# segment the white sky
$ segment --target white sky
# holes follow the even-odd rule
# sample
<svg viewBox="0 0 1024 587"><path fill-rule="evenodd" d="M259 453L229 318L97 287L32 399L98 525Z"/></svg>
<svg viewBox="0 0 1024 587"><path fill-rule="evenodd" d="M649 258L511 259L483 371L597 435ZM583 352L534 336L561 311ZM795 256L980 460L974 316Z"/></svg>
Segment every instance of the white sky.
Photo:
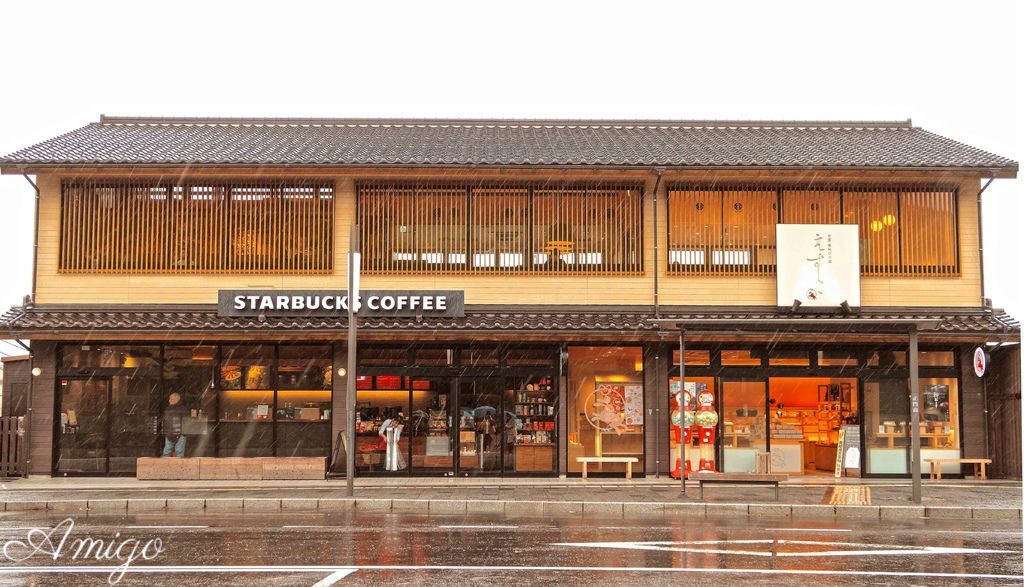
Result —
<svg viewBox="0 0 1024 587"><path fill-rule="evenodd" d="M161 3L74 3L58 8L35 2L7 3L0 13L0 54L5 57L0 92L0 152L7 153L97 120L100 113L130 115L319 116L815 119L912 119L918 126L1021 161L1018 33L1023 23L1013 1L930 2L717 2L648 4L636 1L611 4L518 1L507 4L476 2L439 8L425 1L399 6L365 2L349 8L301 3L236 4L209 1ZM987 296L1024 319L1021 268L1022 180L997 180L983 196ZM31 290L32 191L19 175L0 178L0 230L3 246L0 304L5 309Z"/></svg>

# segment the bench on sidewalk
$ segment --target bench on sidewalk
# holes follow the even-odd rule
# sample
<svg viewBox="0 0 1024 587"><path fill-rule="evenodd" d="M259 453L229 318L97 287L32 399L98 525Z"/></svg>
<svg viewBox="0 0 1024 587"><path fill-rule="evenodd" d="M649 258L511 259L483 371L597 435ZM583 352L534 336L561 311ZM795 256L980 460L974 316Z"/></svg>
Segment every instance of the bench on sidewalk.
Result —
<svg viewBox="0 0 1024 587"><path fill-rule="evenodd" d="M709 483L743 485L769 485L774 486L775 494L775 501L779 500L779 483L788 479L788 475L781 474L759 473L697 473L691 476L698 481L700 490L700 500L704 501L704 485Z"/></svg>
<svg viewBox="0 0 1024 587"><path fill-rule="evenodd" d="M291 480L324 479L326 474L326 457L213 457L167 458L142 457L137 459L137 470L136 477L140 480Z"/></svg>
<svg viewBox="0 0 1024 587"><path fill-rule="evenodd" d="M941 467L943 463L973 464L975 478L982 480L987 480L987 465L992 463L992 459L968 458L929 458L923 460L929 464L930 470L930 479L942 480L942 474Z"/></svg>
<svg viewBox="0 0 1024 587"><path fill-rule="evenodd" d="M632 465L639 462L638 457L595 457L576 457L578 463L582 464L582 478L587 480L588 472L588 463L626 463L626 480L632 480Z"/></svg>

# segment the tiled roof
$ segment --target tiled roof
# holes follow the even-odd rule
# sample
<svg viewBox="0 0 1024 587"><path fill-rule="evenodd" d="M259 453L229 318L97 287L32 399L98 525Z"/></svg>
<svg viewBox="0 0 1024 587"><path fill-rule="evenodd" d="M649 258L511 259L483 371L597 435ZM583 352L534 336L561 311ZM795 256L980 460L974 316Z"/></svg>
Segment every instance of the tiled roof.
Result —
<svg viewBox="0 0 1024 587"><path fill-rule="evenodd" d="M150 308L134 308L123 306L101 309L80 308L14 307L0 318L0 330L30 337L33 332L101 334L105 332L142 333L194 332L199 333L248 333L261 331L271 333L310 333L318 331L343 331L348 325L344 317L266 318L238 318L217 316L215 308L207 306ZM651 321L653 312L623 308L548 307L543 309L508 306L499 307L467 306L467 315L461 318L360 318L360 330L379 332L397 331L442 332L602 333L641 334L657 332L661 327ZM821 328L825 331L890 332L894 327L881 324L877 320L940 319L937 332L952 334L1018 334L1020 329L1019 323L1003 311L923 311L867 310L855 316L811 314L789 314L766 308L706 309L664 309L660 318L716 321L741 319L750 321L744 329L786 330L793 319L839 318L845 321Z"/></svg>
<svg viewBox="0 0 1024 587"><path fill-rule="evenodd" d="M103 117L97 122L0 158L0 165L7 169L24 166L184 165L239 166L272 165L297 166L501 166L709 167L934 168L979 169L1016 173L1016 162L901 122L844 121L449 120L372 119L216 119Z"/></svg>

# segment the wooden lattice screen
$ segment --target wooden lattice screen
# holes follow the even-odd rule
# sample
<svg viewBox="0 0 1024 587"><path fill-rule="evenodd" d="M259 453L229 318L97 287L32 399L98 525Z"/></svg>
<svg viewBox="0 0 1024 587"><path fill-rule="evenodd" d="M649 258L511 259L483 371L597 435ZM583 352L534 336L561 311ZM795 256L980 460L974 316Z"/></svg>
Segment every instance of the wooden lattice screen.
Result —
<svg viewBox="0 0 1024 587"><path fill-rule="evenodd" d="M372 273L425 273L638 274L643 272L642 233L641 187L595 186L384 185L369 184L358 186L363 270Z"/></svg>
<svg viewBox="0 0 1024 587"><path fill-rule="evenodd" d="M768 275L775 272L775 225L780 222L790 224L817 224L844 223L859 225L862 274L885 276L953 276L959 274L956 196L955 190L932 187L884 187L818 189L772 188L725 188L675 187L669 189L668 273L684 275L719 274Z"/></svg>
<svg viewBox="0 0 1024 587"><path fill-rule="evenodd" d="M334 190L332 182L286 181L250 181L171 183L137 180L110 181L68 180L62 186L59 270L67 273L214 273L218 272L327 273L333 269L333 226Z"/></svg>

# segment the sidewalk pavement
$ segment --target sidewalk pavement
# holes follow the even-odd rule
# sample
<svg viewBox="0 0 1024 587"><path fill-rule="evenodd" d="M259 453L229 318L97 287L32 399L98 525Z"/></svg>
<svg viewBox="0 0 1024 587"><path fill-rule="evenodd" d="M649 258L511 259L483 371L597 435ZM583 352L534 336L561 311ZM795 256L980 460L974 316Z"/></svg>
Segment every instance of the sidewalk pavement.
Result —
<svg viewBox="0 0 1024 587"><path fill-rule="evenodd" d="M626 517L641 516L735 516L758 517L906 519L937 518L1021 520L1022 483L1010 481L947 480L923 482L923 503L910 503L910 480L873 480L843 479L838 484L827 478L805 479L781 484L777 502L771 487L715 485L705 487L705 501L700 501L696 482L689 482L686 497L681 495L678 481L667 479L549 479L453 478L357 479L354 499L345 497L345 480L299 481L140 481L130 478L61 478L37 477L0 483L0 512L43 511L107 514L167 511L242 513L286 510L323 511L365 510L431 514L499 514L507 517L565 515Z"/></svg>

